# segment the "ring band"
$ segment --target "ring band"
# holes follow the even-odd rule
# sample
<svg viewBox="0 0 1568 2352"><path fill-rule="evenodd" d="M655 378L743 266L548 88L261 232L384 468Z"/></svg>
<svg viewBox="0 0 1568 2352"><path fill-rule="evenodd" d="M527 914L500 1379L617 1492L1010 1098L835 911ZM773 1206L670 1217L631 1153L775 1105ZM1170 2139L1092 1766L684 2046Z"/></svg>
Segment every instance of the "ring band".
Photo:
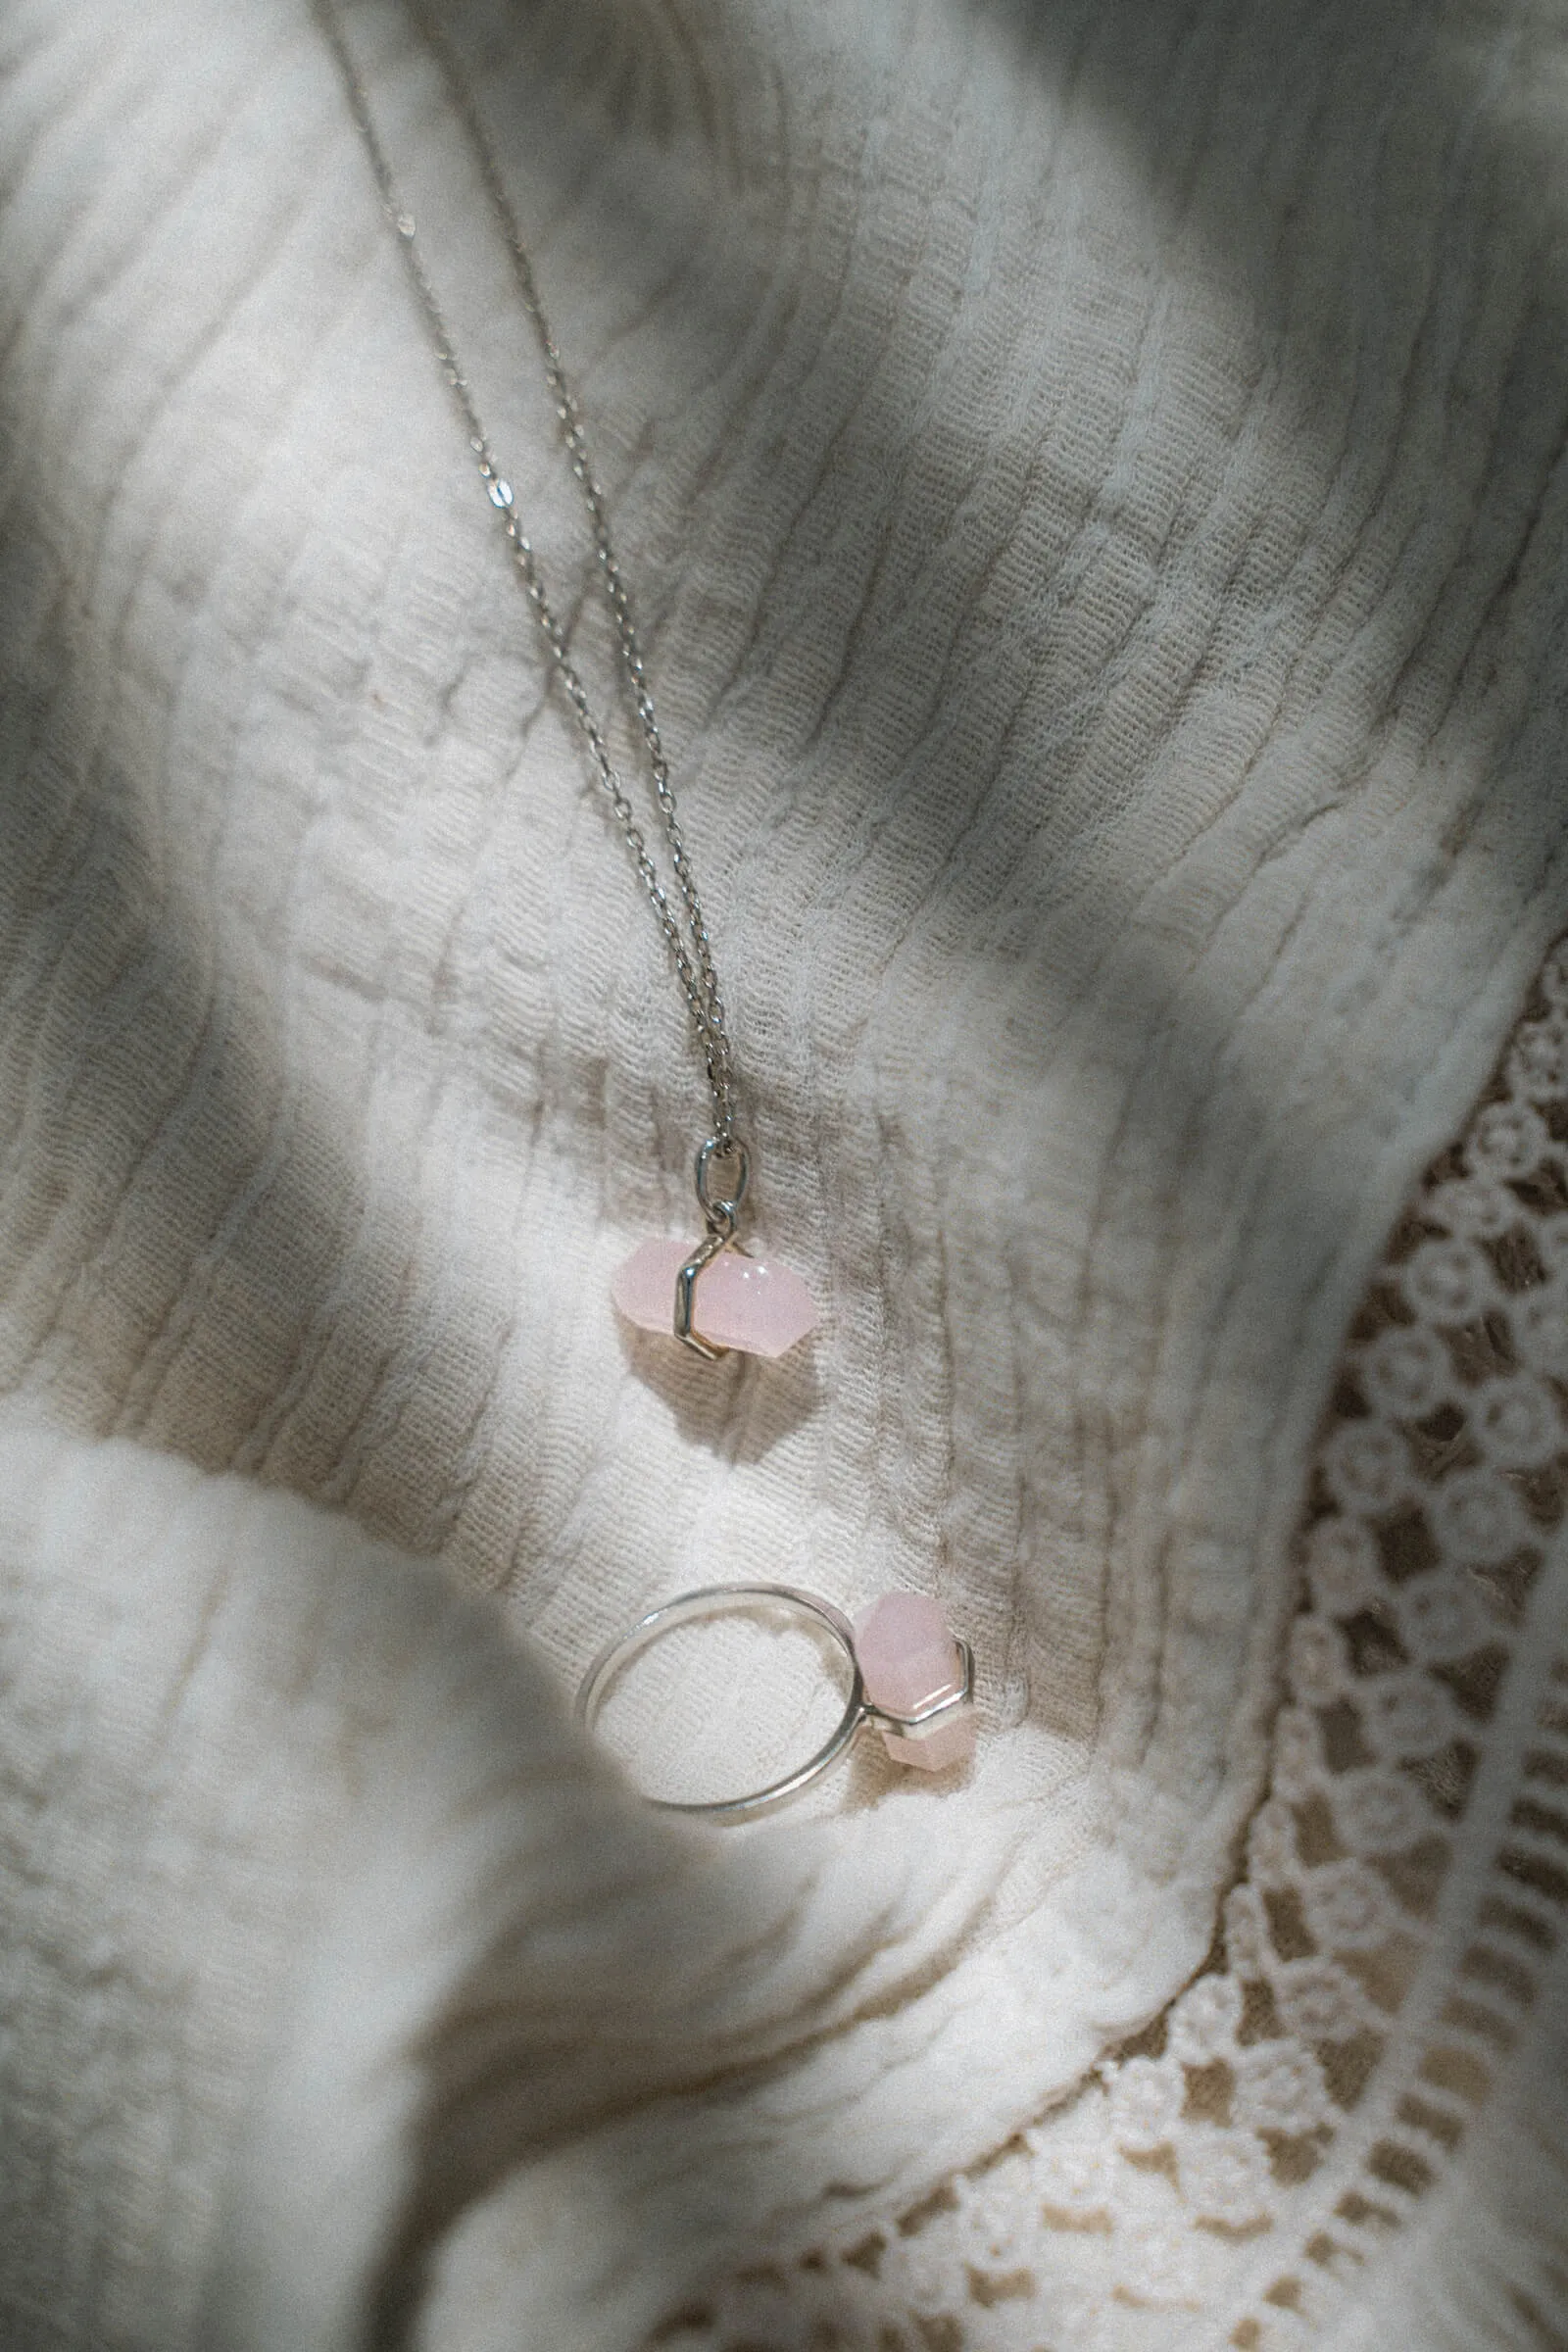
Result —
<svg viewBox="0 0 1568 2352"><path fill-rule="evenodd" d="M600 1651L585 1673L575 1700L575 1714L585 1730L592 1731L612 1679L646 1649L678 1626L723 1611L738 1600L765 1601L810 1619L837 1642L850 1668L849 1693L842 1716L824 1743L797 1769L758 1789L730 1798L711 1800L646 1799L657 1808L722 1821L737 1821L760 1814L793 1797L843 1757L862 1728L869 1727L902 1743L895 1753L906 1754L906 1743L930 1739L933 1731L971 1713L975 1666L968 1642L950 1636L957 1669L951 1688L906 1714L874 1702L868 1694L854 1625L831 1601L797 1588L780 1584L738 1582L693 1590L652 1609Z"/></svg>

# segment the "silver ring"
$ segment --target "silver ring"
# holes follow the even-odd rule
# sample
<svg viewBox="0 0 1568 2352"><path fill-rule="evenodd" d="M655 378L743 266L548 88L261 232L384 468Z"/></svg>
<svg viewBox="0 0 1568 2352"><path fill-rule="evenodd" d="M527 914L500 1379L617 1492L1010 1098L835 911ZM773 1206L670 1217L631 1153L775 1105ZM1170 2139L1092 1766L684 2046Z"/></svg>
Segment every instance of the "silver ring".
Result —
<svg viewBox="0 0 1568 2352"><path fill-rule="evenodd" d="M780 1584L736 1582L695 1590L653 1608L597 1653L578 1688L574 1713L585 1730L592 1732L612 1680L653 1643L683 1623L719 1612L736 1600L759 1599L796 1610L825 1629L841 1648L850 1669L850 1690L841 1718L823 1744L798 1768L760 1788L732 1798L696 1801L650 1797L646 1800L657 1808L728 1822L753 1817L793 1797L840 1759L864 1726L902 1737L912 1737L973 1702L974 1663L968 1642L955 1639L962 1667L962 1690L927 1704L911 1716L899 1716L875 1705L867 1698L851 1622L832 1602L800 1589Z"/></svg>

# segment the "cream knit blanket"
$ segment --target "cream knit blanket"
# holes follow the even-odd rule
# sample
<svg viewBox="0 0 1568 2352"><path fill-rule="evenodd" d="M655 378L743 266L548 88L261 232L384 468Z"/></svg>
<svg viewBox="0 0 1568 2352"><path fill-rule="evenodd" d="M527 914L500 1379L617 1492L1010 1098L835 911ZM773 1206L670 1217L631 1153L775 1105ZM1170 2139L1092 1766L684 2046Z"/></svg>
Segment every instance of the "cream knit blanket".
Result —
<svg viewBox="0 0 1568 2352"><path fill-rule="evenodd" d="M1568 1896L1568 1560L1563 1555L1568 969L1530 985L1568 910L1561 807L1568 685L1568 24L1548 0L459 0L450 20L509 172L603 465L732 1004L768 1244L813 1279L827 1319L798 1364L690 1364L615 1325L606 1277L643 1233L682 1230L703 1096L674 990L529 628L305 0L10 0L0 19L0 2316L6 2352L517 2352L680 2347L1542 2347L1567 2334L1559 1942ZM564 1694L598 1643L651 1599L736 1572L791 1578L852 1606L892 1584L938 1592L979 1654L987 1730L961 1788L849 1773L820 1806L735 1837L669 1829L571 1729ZM541 560L575 614L586 553L516 306L430 62L391 0L358 0L348 21ZM1399 1226L1421 1170L1465 1129L1522 1005L1529 1016L1488 1114ZM576 637L602 695L612 671L591 599Z"/></svg>

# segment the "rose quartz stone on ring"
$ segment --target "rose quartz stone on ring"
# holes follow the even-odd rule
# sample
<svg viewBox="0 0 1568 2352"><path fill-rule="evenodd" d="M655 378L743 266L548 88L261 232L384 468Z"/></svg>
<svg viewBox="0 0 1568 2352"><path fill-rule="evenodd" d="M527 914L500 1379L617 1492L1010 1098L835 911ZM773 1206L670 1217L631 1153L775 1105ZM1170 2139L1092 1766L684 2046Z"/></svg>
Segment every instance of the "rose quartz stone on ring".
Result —
<svg viewBox="0 0 1568 2352"><path fill-rule="evenodd" d="M938 1603L929 1596L900 1592L887 1593L870 1603L854 1622L855 1645L866 1695L873 1705L904 1718L940 1699L958 1696L964 1687L963 1665L958 1649ZM899 1762L937 1772L965 1759L973 1750L977 1721L971 1705L939 1719L927 1732L905 1735L882 1732L887 1749Z"/></svg>
<svg viewBox="0 0 1568 2352"><path fill-rule="evenodd" d="M700 1272L695 1283L693 1323L697 1334L710 1345L769 1357L780 1356L815 1326L817 1311L803 1282L789 1268L725 1248ZM697 1246L678 1239L646 1241L612 1278L612 1295L618 1311L640 1328L672 1337L677 1277Z"/></svg>

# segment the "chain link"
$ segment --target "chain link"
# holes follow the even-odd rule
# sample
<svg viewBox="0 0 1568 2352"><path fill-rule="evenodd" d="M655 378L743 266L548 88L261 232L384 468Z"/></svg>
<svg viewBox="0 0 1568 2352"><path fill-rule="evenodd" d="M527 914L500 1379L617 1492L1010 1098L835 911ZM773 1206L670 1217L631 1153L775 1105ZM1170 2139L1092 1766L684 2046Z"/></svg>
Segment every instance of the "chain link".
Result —
<svg viewBox="0 0 1568 2352"><path fill-rule="evenodd" d="M722 999L704 911L682 833L627 588L612 542L602 491L590 462L580 415L536 287L532 265L489 137L444 32L412 4L411 17L440 70L453 107L471 144L484 191L509 254L517 294L537 339L564 448L587 514L599 576L615 626L621 670L641 734L684 921L675 913L540 575L532 545L517 516L511 485L499 466L417 240L416 220L403 202L333 0L309 0L343 80L348 106L434 345L437 360L462 415L480 477L501 520L518 578L668 949L705 1062L714 1118L713 1144L725 1153L741 1149L736 1135L733 1062Z"/></svg>

